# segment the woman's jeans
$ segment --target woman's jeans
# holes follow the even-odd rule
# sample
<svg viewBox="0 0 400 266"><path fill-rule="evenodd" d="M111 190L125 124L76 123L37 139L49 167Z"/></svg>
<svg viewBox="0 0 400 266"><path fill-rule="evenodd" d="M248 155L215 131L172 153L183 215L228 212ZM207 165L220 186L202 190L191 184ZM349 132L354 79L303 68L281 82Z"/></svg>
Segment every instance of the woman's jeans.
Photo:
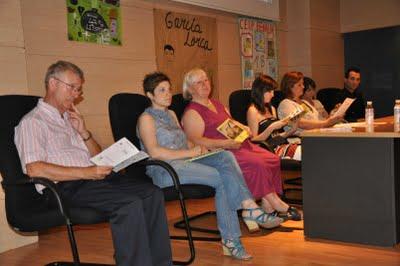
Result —
<svg viewBox="0 0 400 266"><path fill-rule="evenodd" d="M183 160L168 161L177 173L181 184L198 184L207 185L215 188L215 201L218 227L221 234L222 239L236 239L240 237L241 233L237 214L237 210L241 208L242 201L253 198L246 185L241 171L233 155L228 151L221 152L192 162L186 162ZM147 173L153 178L153 183L162 188L172 186L173 182L171 178L164 169L157 166L152 166L147 168Z"/></svg>

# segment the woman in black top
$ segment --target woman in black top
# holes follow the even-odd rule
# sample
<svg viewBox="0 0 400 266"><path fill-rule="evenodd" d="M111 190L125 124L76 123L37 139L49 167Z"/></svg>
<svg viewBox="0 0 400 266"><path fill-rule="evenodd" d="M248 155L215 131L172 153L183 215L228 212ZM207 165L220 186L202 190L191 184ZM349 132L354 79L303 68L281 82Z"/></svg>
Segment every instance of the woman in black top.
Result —
<svg viewBox="0 0 400 266"><path fill-rule="evenodd" d="M301 160L301 146L297 143L289 143L286 139L296 131L297 127L297 121L293 121L288 118L280 120L277 117L276 110L271 104L271 100L274 95L274 91L278 86L275 80L267 75L261 75L253 81L251 95L251 104L247 112L247 122L253 136L251 141L262 142L271 150L281 157L292 158L292 159ZM290 123L291 125L291 129L285 132L282 128Z"/></svg>

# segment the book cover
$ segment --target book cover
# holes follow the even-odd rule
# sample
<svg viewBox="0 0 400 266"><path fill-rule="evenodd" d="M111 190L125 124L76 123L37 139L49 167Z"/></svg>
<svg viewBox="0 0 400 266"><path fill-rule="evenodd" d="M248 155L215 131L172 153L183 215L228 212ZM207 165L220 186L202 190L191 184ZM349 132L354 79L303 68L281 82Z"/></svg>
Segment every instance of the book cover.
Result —
<svg viewBox="0 0 400 266"><path fill-rule="evenodd" d="M113 166L113 171L117 172L126 167L136 162L140 161L149 157L147 153L138 150L128 139L124 137L90 159L91 162L99 166Z"/></svg>
<svg viewBox="0 0 400 266"><path fill-rule="evenodd" d="M241 143L242 142L249 137L249 134L247 130L239 125L240 124L235 123L232 119L228 118L219 126L218 126L217 130L221 133L226 137L234 140Z"/></svg>

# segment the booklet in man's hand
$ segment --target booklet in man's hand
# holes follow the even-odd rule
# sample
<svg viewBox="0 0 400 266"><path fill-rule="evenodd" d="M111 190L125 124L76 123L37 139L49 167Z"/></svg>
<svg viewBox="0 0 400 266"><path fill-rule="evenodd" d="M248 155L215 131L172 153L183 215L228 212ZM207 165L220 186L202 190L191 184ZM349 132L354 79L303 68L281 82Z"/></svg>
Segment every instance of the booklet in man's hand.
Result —
<svg viewBox="0 0 400 266"><path fill-rule="evenodd" d="M335 113L334 112L332 116L344 116L344 114L345 114L347 110L353 102L354 102L355 98L346 98Z"/></svg>
<svg viewBox="0 0 400 266"><path fill-rule="evenodd" d="M242 142L249 137L249 134L247 130L239 125L240 124L235 123L232 119L228 118L219 126L218 126L217 130L221 133L226 137L234 140L241 143Z"/></svg>
<svg viewBox="0 0 400 266"><path fill-rule="evenodd" d="M90 161L97 165L108 166L113 166L113 171L117 172L126 167L136 162L140 161L149 157L147 153L138 150L128 139L124 137L104 150L100 153L90 159Z"/></svg>

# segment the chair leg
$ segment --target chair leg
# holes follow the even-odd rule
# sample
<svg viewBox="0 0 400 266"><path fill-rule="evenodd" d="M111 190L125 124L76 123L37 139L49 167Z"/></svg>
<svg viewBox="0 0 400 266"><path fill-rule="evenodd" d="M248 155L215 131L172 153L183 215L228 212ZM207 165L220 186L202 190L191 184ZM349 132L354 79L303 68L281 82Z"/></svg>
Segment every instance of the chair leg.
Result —
<svg viewBox="0 0 400 266"><path fill-rule="evenodd" d="M217 212L213 211L208 211L197 215L189 217L188 220L189 226L192 232L193 231L214 234L218 235L220 234L218 230L209 229L193 226L191 226L189 222L206 216L215 216ZM194 236L192 240L199 241L220 241L222 237L198 237ZM186 223L185 219L182 219L174 224L174 227L177 228L181 229L185 229L185 223Z"/></svg>
<svg viewBox="0 0 400 266"><path fill-rule="evenodd" d="M66 223L69 240L73 257L73 262L54 262L46 264L46 266L111 266L111 264L88 263L81 263L79 257L79 255L73 230L73 227L70 221L67 218Z"/></svg>
<svg viewBox="0 0 400 266"><path fill-rule="evenodd" d="M175 265L188 265L192 263L194 261L195 257L195 248L190 226L186 209L186 204L185 204L183 195L180 189L177 190L179 196L179 200L182 214L184 222L184 228L186 232L186 237L174 236L170 236L171 239L183 240L187 240L188 242L190 253L190 257L188 260L184 261L173 261L174 266Z"/></svg>
<svg viewBox="0 0 400 266"><path fill-rule="evenodd" d="M74 264L79 265L80 265L80 262L79 255L78 251L74 234L73 229L73 227L71 223L68 218L67 223L67 227L69 240L71 247L71 249L73 257Z"/></svg>

